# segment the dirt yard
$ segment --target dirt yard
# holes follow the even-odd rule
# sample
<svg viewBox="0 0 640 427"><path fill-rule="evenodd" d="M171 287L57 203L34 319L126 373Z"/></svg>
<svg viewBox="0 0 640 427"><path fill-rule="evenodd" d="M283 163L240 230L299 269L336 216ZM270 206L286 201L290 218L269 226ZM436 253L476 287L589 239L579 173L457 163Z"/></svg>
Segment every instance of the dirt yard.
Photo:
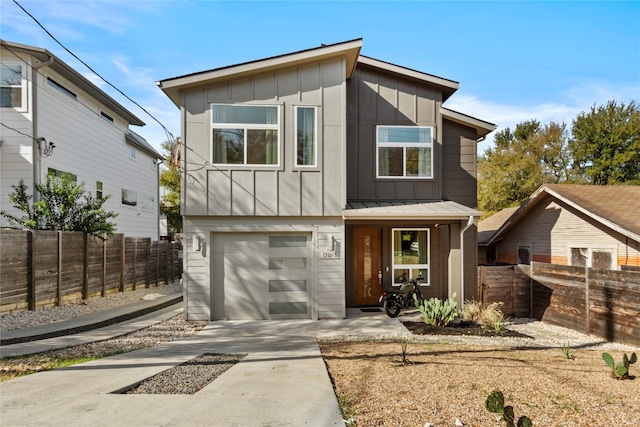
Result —
<svg viewBox="0 0 640 427"><path fill-rule="evenodd" d="M573 360L565 358L561 348L549 349L498 347L457 344L435 344L411 342L406 347L406 362L402 363L402 343L350 342L321 342L321 350L346 418L353 417L356 426L411 426L422 427L429 423L436 427L455 426L457 418L467 427L483 427L504 426L498 415L488 412L484 406L485 399L494 389L504 392L505 403L514 407L516 419L523 415L530 417L534 426L583 426L602 427L640 426L640 364L631 365L630 374L639 376L634 379L621 381L612 379L599 351L572 349ZM622 352L611 351L617 364L622 358Z"/></svg>

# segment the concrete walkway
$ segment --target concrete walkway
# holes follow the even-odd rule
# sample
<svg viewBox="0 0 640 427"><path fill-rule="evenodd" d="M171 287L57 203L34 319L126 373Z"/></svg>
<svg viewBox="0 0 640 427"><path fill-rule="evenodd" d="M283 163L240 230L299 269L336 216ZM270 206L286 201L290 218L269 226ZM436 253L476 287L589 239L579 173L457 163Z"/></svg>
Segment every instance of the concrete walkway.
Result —
<svg viewBox="0 0 640 427"><path fill-rule="evenodd" d="M386 317L382 312L365 313L357 309L348 309L347 319L315 321L306 320L276 321L218 321L210 323L196 335L186 339L61 369L39 373L0 383L0 426L245 426L344 426L337 400L317 343L318 338L360 339L367 337L396 339L401 336L412 336L398 320ZM147 378L205 353L247 353L247 357L194 395L157 395L121 394L126 390ZM136 322L155 322L174 313L169 306L164 313L160 311L130 321L79 334L94 340L134 327ZM10 351L31 351L46 341L58 340L60 344L79 338L75 335L1 347L3 357ZM572 331L568 336L560 327L553 343L571 341L575 346L577 338ZM585 347L602 344L592 338L583 336ZM426 340L456 342L450 337L422 337ZM524 323L518 327L524 333L533 330ZM416 320L415 312L400 318ZM537 336L529 345L541 338ZM510 343L500 340L503 346Z"/></svg>
<svg viewBox="0 0 640 427"><path fill-rule="evenodd" d="M348 319L321 321L229 321L211 322L198 334L190 338L61 369L39 373L0 383L0 425L7 426L233 426L343 426L342 416L317 343L316 336L383 335L396 337L409 332L396 320L388 318L380 313L363 317L357 309ZM194 395L158 395L118 394L144 379L205 353L247 353L247 357L213 382ZM16 348L30 343L5 346ZM83 334L99 333L100 329Z"/></svg>

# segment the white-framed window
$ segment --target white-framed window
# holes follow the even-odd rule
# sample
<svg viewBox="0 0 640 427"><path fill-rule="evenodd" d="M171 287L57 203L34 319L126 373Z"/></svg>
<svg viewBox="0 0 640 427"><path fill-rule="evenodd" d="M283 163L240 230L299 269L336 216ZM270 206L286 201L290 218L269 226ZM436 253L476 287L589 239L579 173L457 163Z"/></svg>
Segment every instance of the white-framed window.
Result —
<svg viewBox="0 0 640 427"><path fill-rule="evenodd" d="M393 285L398 286L408 280L417 279L420 285L430 285L429 279L430 239L430 230L427 228L417 228L415 229L392 229L393 275Z"/></svg>
<svg viewBox="0 0 640 427"><path fill-rule="evenodd" d="M406 178L413 179L420 178L424 179L433 177L433 128L421 126L376 126L376 144L377 178Z"/></svg>
<svg viewBox="0 0 640 427"><path fill-rule="evenodd" d="M96 198L99 200L103 198L103 183L100 181L96 181Z"/></svg>
<svg viewBox="0 0 640 427"><path fill-rule="evenodd" d="M154 211L155 209L155 198L156 197L143 194L140 196L141 207L143 210Z"/></svg>
<svg viewBox="0 0 640 427"><path fill-rule="evenodd" d="M121 200L122 204L130 206L137 206L137 192L125 189L122 189L121 194Z"/></svg>
<svg viewBox="0 0 640 427"><path fill-rule="evenodd" d="M60 178L64 176L66 176L70 177L73 182L77 182L77 175L73 174L69 172L59 170L52 168L48 167L50 168L47 168L47 174L48 176L52 176Z"/></svg>
<svg viewBox="0 0 640 427"><path fill-rule="evenodd" d="M250 105L212 104L212 139L211 160L212 164L228 165L279 166L280 128L280 106L274 105Z"/></svg>
<svg viewBox="0 0 640 427"><path fill-rule="evenodd" d="M527 245L521 245L517 247L517 263L520 265L529 265L531 264L532 256L531 247Z"/></svg>
<svg viewBox="0 0 640 427"><path fill-rule="evenodd" d="M16 63L2 63L0 66L0 108L12 108L22 110L26 108L26 86L27 88L26 81L24 74L24 69L23 65Z"/></svg>
<svg viewBox="0 0 640 427"><path fill-rule="evenodd" d="M317 167L317 147L318 143L317 122L317 107L295 106L295 167Z"/></svg>
<svg viewBox="0 0 640 427"><path fill-rule="evenodd" d="M569 265L579 267L586 267L606 269L616 269L616 252L614 248L582 247L576 245L568 247L568 255Z"/></svg>
<svg viewBox="0 0 640 427"><path fill-rule="evenodd" d="M135 160L137 152L135 147L131 146L130 145L129 154L130 159Z"/></svg>

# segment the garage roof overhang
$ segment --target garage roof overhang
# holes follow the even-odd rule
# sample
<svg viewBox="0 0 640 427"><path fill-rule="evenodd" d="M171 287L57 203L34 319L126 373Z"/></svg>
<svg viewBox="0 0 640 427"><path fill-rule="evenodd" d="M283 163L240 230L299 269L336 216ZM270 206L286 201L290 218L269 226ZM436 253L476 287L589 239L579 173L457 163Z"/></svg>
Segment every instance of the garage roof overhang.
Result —
<svg viewBox="0 0 640 427"><path fill-rule="evenodd" d="M402 202L356 202L348 203L346 208L342 214L344 220L388 220L392 219L413 220L468 220L470 216L476 218L481 216L481 212L476 210L452 201L429 201L423 202L406 201Z"/></svg>

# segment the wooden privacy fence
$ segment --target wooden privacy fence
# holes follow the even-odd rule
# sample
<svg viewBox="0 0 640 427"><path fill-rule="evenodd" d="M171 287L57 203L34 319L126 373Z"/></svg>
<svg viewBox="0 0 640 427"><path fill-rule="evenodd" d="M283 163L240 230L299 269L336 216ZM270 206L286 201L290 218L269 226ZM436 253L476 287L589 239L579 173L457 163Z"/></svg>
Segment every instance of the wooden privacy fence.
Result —
<svg viewBox="0 0 640 427"><path fill-rule="evenodd" d="M0 313L25 309L34 310L39 308L61 304L66 301L85 299L96 296L170 283L180 278L182 273L181 244L164 241L153 241L149 238L131 238L118 233L105 241L82 232L37 231L21 230L0 230Z"/></svg>
<svg viewBox="0 0 640 427"><path fill-rule="evenodd" d="M612 342L624 342L635 345L640 345L640 272L633 269L613 270L596 269L557 265L535 262L530 266L480 267L479 274L480 294L484 303L509 300L514 307L523 307L529 304L528 316L553 324L600 337ZM515 308L513 316L519 317L528 317L519 312ZM524 292L523 281L528 283L529 292Z"/></svg>

